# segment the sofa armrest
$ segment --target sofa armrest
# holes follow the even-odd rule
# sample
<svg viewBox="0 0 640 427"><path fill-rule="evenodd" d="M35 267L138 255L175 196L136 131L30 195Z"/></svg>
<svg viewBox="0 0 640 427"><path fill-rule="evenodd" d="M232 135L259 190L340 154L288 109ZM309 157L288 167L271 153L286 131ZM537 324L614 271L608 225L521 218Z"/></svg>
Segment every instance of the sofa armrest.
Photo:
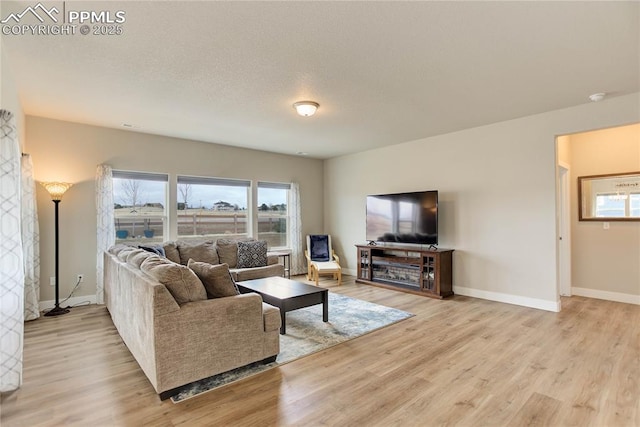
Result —
<svg viewBox="0 0 640 427"><path fill-rule="evenodd" d="M263 312L265 328L265 332L277 331L279 332L282 322L279 308L275 307L263 302Z"/></svg>
<svg viewBox="0 0 640 427"><path fill-rule="evenodd" d="M265 354L268 334L265 330L262 298L258 294L250 293L235 296L191 302L181 305L180 311L155 317L155 353L158 382L156 390L160 392L209 376L213 373L224 372L271 356L275 353ZM273 348L276 355L279 348L278 344ZM273 335L278 336L277 332L269 332Z"/></svg>

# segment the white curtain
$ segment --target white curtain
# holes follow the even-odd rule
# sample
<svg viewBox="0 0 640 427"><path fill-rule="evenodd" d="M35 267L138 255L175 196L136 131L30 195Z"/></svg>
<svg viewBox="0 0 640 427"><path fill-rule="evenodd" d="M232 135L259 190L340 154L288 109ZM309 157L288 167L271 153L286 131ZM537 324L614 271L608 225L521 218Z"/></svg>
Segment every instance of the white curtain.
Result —
<svg viewBox="0 0 640 427"><path fill-rule="evenodd" d="M0 110L0 392L6 392L18 389L22 382L23 337L24 317L24 271L21 232L21 197L20 148L13 114L5 110Z"/></svg>
<svg viewBox="0 0 640 427"><path fill-rule="evenodd" d="M96 270L97 274L96 281L97 285L96 292L96 300L98 304L104 304L103 256L103 252L115 244L115 228L114 215L113 192L113 179L111 166L103 164L97 166L96 179L96 199L97 221L97 266Z"/></svg>
<svg viewBox="0 0 640 427"><path fill-rule="evenodd" d="M33 166L31 156L23 153L21 162L22 186L22 218L21 222L22 228L22 236L24 271L24 320L33 320L40 317L39 307L40 279L39 236L38 214L37 210L35 184L33 176Z"/></svg>
<svg viewBox="0 0 640 427"><path fill-rule="evenodd" d="M306 273L307 268L304 253L304 248L302 232L301 209L300 192L298 183L291 183L290 192L290 199L289 203L290 207L290 228L291 248L292 252L291 257L291 274L294 275Z"/></svg>

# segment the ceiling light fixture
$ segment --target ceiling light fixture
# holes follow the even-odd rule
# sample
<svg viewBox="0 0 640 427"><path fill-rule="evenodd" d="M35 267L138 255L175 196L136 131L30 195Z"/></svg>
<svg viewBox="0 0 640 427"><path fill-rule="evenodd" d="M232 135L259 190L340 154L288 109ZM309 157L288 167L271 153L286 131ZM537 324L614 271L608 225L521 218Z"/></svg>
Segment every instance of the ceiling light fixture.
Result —
<svg viewBox="0 0 640 427"><path fill-rule="evenodd" d="M300 116L308 117L314 115L319 106L319 104L315 102L311 101L301 101L293 104L293 106L296 110Z"/></svg>
<svg viewBox="0 0 640 427"><path fill-rule="evenodd" d="M589 96L589 100L593 102L598 102L604 99L606 95L605 93L596 93Z"/></svg>

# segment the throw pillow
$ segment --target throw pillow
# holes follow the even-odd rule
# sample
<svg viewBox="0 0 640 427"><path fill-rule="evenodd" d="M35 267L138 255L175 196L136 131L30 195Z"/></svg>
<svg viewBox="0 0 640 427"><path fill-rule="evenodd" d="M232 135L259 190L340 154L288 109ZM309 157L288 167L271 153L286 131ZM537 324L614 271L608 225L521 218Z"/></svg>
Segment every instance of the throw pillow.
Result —
<svg viewBox="0 0 640 427"><path fill-rule="evenodd" d="M136 249L136 248L130 246L126 248L124 248L118 252L116 256L117 256L120 261L125 262L126 262L128 256L130 252Z"/></svg>
<svg viewBox="0 0 640 427"><path fill-rule="evenodd" d="M132 251L130 251L127 257L126 262L130 265L134 267L139 268L143 261L153 254L142 249L135 249Z"/></svg>
<svg viewBox="0 0 640 427"><path fill-rule="evenodd" d="M198 262L203 262L211 264L218 264L219 262L217 251L212 241L189 242L179 241L177 245L181 264L187 265L190 258Z"/></svg>
<svg viewBox="0 0 640 427"><path fill-rule="evenodd" d="M238 295L239 291L231 275L227 264L220 264L212 265L207 263L199 262L190 259L187 266L194 271L205 287L208 299Z"/></svg>
<svg viewBox="0 0 640 427"><path fill-rule="evenodd" d="M237 241L228 239L218 239L216 243L217 251L220 264L224 263L228 264L229 268L236 268L237 264L237 256L238 250Z"/></svg>
<svg viewBox="0 0 640 427"><path fill-rule="evenodd" d="M165 251L163 247L164 246L151 246L139 245L138 248L142 249L151 253L157 254L158 255L162 257L166 257Z"/></svg>
<svg viewBox="0 0 640 427"><path fill-rule="evenodd" d="M238 257L237 268L249 268L267 266L267 242L263 240L261 241L238 242Z"/></svg>
<svg viewBox="0 0 640 427"><path fill-rule="evenodd" d="M176 243L171 241L163 243L163 250L164 248L166 258L175 263L180 264L180 258Z"/></svg>
<svg viewBox="0 0 640 427"><path fill-rule="evenodd" d="M207 299L206 291L203 284L193 271L187 267L170 261L157 255L150 255L141 265L141 270L152 278L165 285L178 304L183 304L189 302L203 300Z"/></svg>
<svg viewBox="0 0 640 427"><path fill-rule="evenodd" d="M116 256L117 256L119 252L123 250L131 247L130 245L122 244L116 244L114 245L108 249L108 252Z"/></svg>

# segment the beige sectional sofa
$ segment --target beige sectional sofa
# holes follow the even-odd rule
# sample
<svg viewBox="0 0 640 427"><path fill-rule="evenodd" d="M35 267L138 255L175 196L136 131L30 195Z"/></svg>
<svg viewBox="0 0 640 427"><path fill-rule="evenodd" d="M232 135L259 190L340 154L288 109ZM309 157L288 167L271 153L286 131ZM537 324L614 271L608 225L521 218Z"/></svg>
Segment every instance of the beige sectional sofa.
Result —
<svg viewBox="0 0 640 427"><path fill-rule="evenodd" d="M189 259L212 264L220 264L224 263L228 264L232 277L237 281L242 281L267 277L280 276L284 275L284 266L278 263L278 256L267 255L267 260L265 266L245 267L238 264L238 245L249 242L256 242L251 239L238 240L228 239L219 239L215 242L210 240L206 241L188 241L166 242L162 244L163 249L167 258L175 262L186 266Z"/></svg>
<svg viewBox="0 0 640 427"><path fill-rule="evenodd" d="M208 291L193 270L170 260L176 253L167 254L168 259L141 249L117 245L104 253L104 272L105 300L108 310L121 337L161 398L171 397L182 385L258 361L273 361L279 352L279 330L281 321L278 309L264 303L258 294L235 294L219 298L207 299ZM235 270L235 277L241 279L283 274L283 267L269 266ZM170 251L181 245L170 242L164 245ZM198 258L197 248L191 247L187 251ZM203 251L210 254L211 245ZM208 266L201 259L200 266ZM215 269L227 268L222 265Z"/></svg>

